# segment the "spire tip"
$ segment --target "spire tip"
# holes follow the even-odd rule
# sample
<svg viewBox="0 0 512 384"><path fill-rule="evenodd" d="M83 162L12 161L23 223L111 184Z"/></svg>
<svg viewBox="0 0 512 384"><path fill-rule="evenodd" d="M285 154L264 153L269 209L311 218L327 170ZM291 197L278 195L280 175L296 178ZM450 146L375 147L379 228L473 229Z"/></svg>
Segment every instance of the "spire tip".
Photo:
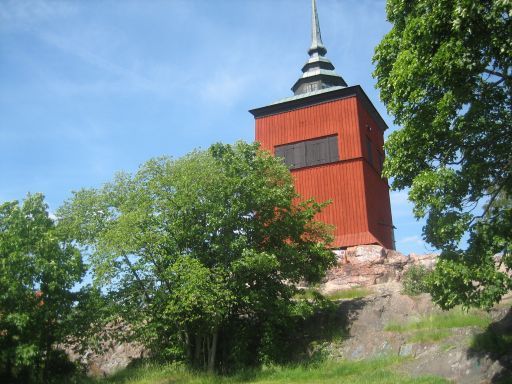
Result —
<svg viewBox="0 0 512 384"><path fill-rule="evenodd" d="M324 56L327 51L323 44L321 34L317 8L316 0L312 0L312 41L310 49L308 51L308 55L313 56L316 52L320 56Z"/></svg>

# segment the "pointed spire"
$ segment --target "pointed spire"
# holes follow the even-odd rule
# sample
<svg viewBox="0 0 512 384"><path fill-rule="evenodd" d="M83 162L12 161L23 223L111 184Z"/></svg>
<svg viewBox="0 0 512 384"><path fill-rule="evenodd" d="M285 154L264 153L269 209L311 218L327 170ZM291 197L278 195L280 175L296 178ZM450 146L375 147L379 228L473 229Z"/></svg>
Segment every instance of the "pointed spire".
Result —
<svg viewBox="0 0 512 384"><path fill-rule="evenodd" d="M318 91L333 87L346 87L347 85L343 78L335 72L333 64L323 56L328 52L323 44L320 29L316 0L312 0L312 41L311 46L308 51L310 57L302 69L303 74L297 81L292 88L295 95Z"/></svg>
<svg viewBox="0 0 512 384"><path fill-rule="evenodd" d="M324 45L323 45L320 28L318 15L317 10L316 0L312 0L312 41L310 49L308 51L308 55L313 56L316 52L321 56L325 55L327 51Z"/></svg>

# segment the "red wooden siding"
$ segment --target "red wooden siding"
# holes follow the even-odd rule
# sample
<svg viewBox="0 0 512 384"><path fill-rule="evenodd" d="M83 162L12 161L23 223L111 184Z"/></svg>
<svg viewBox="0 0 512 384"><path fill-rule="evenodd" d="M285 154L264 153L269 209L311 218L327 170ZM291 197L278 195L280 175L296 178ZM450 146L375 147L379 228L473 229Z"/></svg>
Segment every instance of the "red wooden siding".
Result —
<svg viewBox="0 0 512 384"><path fill-rule="evenodd" d="M316 218L321 221L336 226L334 246L343 247L361 244L369 244L378 242L368 229L367 204L365 197L365 190L363 166L363 160L354 160L298 169L292 172L298 193L306 199L311 197L320 202L332 200L331 204L324 209Z"/></svg>
<svg viewBox="0 0 512 384"><path fill-rule="evenodd" d="M364 171L365 175L366 195L368 210L369 231L377 237L382 244L388 248L394 248L393 231L393 226L390 203L389 190L387 179L381 177L381 167L379 163L379 152L384 159L384 149L383 151L384 137L383 132L379 129L375 121L373 120L360 101L358 101L359 120L360 130L362 137L369 137L372 143L373 159L373 167L366 161Z"/></svg>
<svg viewBox="0 0 512 384"><path fill-rule="evenodd" d="M383 187L383 182L379 174L365 160L364 165L364 178L366 194L367 216L368 216L369 230L379 241L383 245L387 248L394 248L392 233L393 227L391 216L390 202L387 184Z"/></svg>
<svg viewBox="0 0 512 384"><path fill-rule="evenodd" d="M335 101L291 111L256 119L256 141L260 142L264 148L273 152L274 146L312 139L335 134L339 135L338 143L340 160L344 160L362 156L361 147L361 138L358 125L357 99L354 97Z"/></svg>
<svg viewBox="0 0 512 384"><path fill-rule="evenodd" d="M313 197L318 201L333 200L331 204L320 213L317 218L336 227L333 247L345 247L363 244L380 244L388 248L393 248L391 227L379 223L391 223L391 217L387 181L380 178L379 169L374 169L368 164L366 146L366 136L370 137L373 151L382 148L383 136L381 132L354 95L346 98L267 116L256 119L256 141L260 142L263 148L274 153L275 146L313 139L331 135L338 135L339 162L296 169L292 171L298 193L305 199ZM378 166L378 154L374 151L374 164ZM372 131L367 130L366 125L372 126Z"/></svg>

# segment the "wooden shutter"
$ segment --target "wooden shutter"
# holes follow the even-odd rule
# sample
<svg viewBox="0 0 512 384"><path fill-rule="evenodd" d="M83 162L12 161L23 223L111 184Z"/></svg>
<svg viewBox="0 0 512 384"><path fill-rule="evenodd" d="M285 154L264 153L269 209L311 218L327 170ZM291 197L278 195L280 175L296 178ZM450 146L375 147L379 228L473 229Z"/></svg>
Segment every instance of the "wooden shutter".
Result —
<svg viewBox="0 0 512 384"><path fill-rule="evenodd" d="M278 146L280 147L275 147L275 149L274 153L275 157L279 157L284 158L285 156L284 151L284 147L282 146Z"/></svg>
<svg viewBox="0 0 512 384"><path fill-rule="evenodd" d="M294 146L292 145L288 145L283 147L284 153L285 163L291 168L293 168L294 164Z"/></svg>
<svg viewBox="0 0 512 384"><path fill-rule="evenodd" d="M366 137L366 141L367 153L369 163L373 166L374 166L373 161L372 144L370 138Z"/></svg>
<svg viewBox="0 0 512 384"><path fill-rule="evenodd" d="M303 167L323 164L340 160L339 159L337 136L323 138L314 140L304 141L297 143L275 147L275 155L284 158L285 163L292 169L302 168Z"/></svg>
<svg viewBox="0 0 512 384"><path fill-rule="evenodd" d="M383 154L379 151L377 151L379 162L379 170L382 174L383 168L384 158Z"/></svg>
<svg viewBox="0 0 512 384"><path fill-rule="evenodd" d="M310 166L312 165L316 165L320 156L320 146L317 140L315 140L307 142L306 149L306 165Z"/></svg>
<svg viewBox="0 0 512 384"><path fill-rule="evenodd" d="M306 144L305 142L302 142L294 144L294 161L293 168L299 168L304 167L307 165L306 160Z"/></svg>
<svg viewBox="0 0 512 384"><path fill-rule="evenodd" d="M337 136L333 136L325 138L319 139L306 142L306 165L317 165L337 161L339 160L338 146L337 141Z"/></svg>
<svg viewBox="0 0 512 384"><path fill-rule="evenodd" d="M332 136L328 138L329 154L329 162L334 162L339 160L338 141L338 136Z"/></svg>

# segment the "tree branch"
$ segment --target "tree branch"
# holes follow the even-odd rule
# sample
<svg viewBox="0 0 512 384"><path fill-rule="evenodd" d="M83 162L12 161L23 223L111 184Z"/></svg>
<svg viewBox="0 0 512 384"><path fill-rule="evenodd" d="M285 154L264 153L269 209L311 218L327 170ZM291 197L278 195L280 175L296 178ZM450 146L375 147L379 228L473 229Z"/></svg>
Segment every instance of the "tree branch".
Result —
<svg viewBox="0 0 512 384"><path fill-rule="evenodd" d="M131 272L134 277L142 290L147 301L148 302L152 301L151 300L151 299L144 284L141 279L137 272L137 271L129 259L127 255L123 255L124 260L130 269Z"/></svg>
<svg viewBox="0 0 512 384"><path fill-rule="evenodd" d="M485 68L484 72L490 75L492 75L505 79L509 77L505 75L506 74L494 70L486 69Z"/></svg>
<svg viewBox="0 0 512 384"><path fill-rule="evenodd" d="M481 219L486 216L489 210L492 206L495 200L498 196L504 187L506 183L504 181L498 188L491 196L490 200L489 201L486 205L482 214L478 216L473 217L469 224L469 226L471 226L475 220Z"/></svg>

